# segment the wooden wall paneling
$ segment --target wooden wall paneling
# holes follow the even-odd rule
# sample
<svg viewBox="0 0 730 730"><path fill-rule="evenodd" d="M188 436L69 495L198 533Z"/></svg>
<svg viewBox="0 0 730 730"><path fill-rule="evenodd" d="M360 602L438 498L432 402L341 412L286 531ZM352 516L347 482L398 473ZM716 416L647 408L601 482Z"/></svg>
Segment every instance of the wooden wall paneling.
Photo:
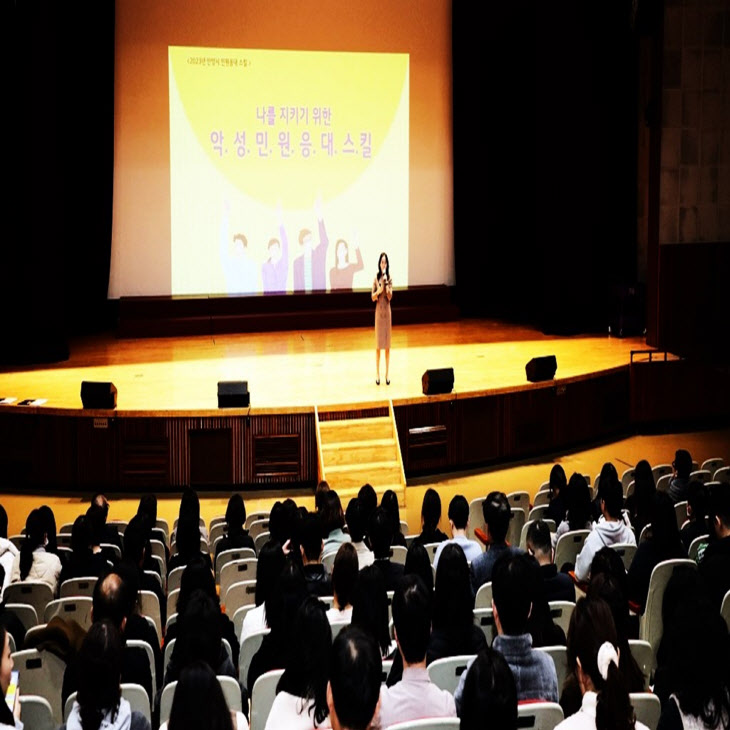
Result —
<svg viewBox="0 0 730 730"><path fill-rule="evenodd" d="M505 394L504 399L503 440L504 445L503 458L516 458L550 450L555 445L555 432L556 388L554 384L545 387Z"/></svg>
<svg viewBox="0 0 730 730"><path fill-rule="evenodd" d="M35 417L34 422L32 482L42 488L53 487L65 490L76 488L78 483L77 436L77 417L60 416L54 419Z"/></svg>
<svg viewBox="0 0 730 730"><path fill-rule="evenodd" d="M78 481L79 487L89 489L93 491L98 489L115 490L119 485L119 429L123 419L108 417L81 416L76 418L77 442L76 450ZM58 416L39 416L39 420L48 420L52 428L57 428Z"/></svg>
<svg viewBox="0 0 730 730"><path fill-rule="evenodd" d="M119 488L124 489L134 489L144 487L164 488L170 486L170 447L165 417L128 417L119 419Z"/></svg>
<svg viewBox="0 0 730 730"><path fill-rule="evenodd" d="M502 450L501 440L502 434L501 424L503 399L501 395L457 399L456 408L457 419L460 423L459 457L458 461L466 466L495 461L501 456Z"/></svg>
<svg viewBox="0 0 730 730"><path fill-rule="evenodd" d="M395 407L395 414L404 467L407 474L432 473L442 470L446 471L455 467L460 437L460 426L454 399Z"/></svg>

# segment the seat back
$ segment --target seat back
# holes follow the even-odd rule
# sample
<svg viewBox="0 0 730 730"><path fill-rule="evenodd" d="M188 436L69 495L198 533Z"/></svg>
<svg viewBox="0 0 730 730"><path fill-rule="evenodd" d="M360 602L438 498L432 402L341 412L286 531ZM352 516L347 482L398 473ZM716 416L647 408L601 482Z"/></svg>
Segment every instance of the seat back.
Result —
<svg viewBox="0 0 730 730"><path fill-rule="evenodd" d="M223 692L227 704L230 711L242 712L242 699L240 686L235 678L225 675L217 675L217 678Z"/></svg>
<svg viewBox="0 0 730 730"><path fill-rule="evenodd" d="M672 477L672 473L666 474L656 479L656 490L659 492L665 492L668 490Z"/></svg>
<svg viewBox="0 0 730 730"><path fill-rule="evenodd" d="M611 546L614 551L621 557L626 571L628 571L637 549L636 544L624 543L617 543Z"/></svg>
<svg viewBox="0 0 730 730"><path fill-rule="evenodd" d="M704 469L700 469L690 473L690 481L700 481L703 483L707 483L713 480L712 479L713 473L709 470Z"/></svg>
<svg viewBox="0 0 730 730"><path fill-rule="evenodd" d="M475 529L483 529L484 521L484 515L482 506L486 499L486 497L481 497L471 500L469 506L469 513L467 535L471 540L475 540Z"/></svg>
<svg viewBox="0 0 730 730"><path fill-rule="evenodd" d="M560 705L556 703L546 702L535 702L537 703L518 704L518 728L530 728L533 730L553 730L557 724L561 722L564 718L563 711Z"/></svg>
<svg viewBox="0 0 730 730"><path fill-rule="evenodd" d="M570 620L575 606L574 602L557 600L549 602L550 614L555 624L561 627L566 635L567 636Z"/></svg>
<svg viewBox="0 0 730 730"><path fill-rule="evenodd" d="M227 616L233 616L237 609L245 605L251 605L255 604L256 584L256 580L248 580L235 583L230 586L225 595L223 602Z"/></svg>
<svg viewBox="0 0 730 730"><path fill-rule="evenodd" d="M434 718L422 719L398 723L389 726L389 730L457 730L460 726L460 722L459 718L447 717L449 718Z"/></svg>
<svg viewBox="0 0 730 730"><path fill-rule="evenodd" d="M403 546L397 545L391 546L390 556L391 562L405 565L407 554L407 548Z"/></svg>
<svg viewBox="0 0 730 730"><path fill-rule="evenodd" d="M66 580L61 584L59 594L61 598L74 597L78 597L82 596L91 598L98 578L94 576L71 578Z"/></svg>
<svg viewBox="0 0 730 730"><path fill-rule="evenodd" d="M424 544L424 548L425 548L427 552L432 565L433 565L435 555L441 543L438 542L434 543L430 543Z"/></svg>
<svg viewBox="0 0 730 730"><path fill-rule="evenodd" d="M26 633L32 628L38 625L38 617L35 608L28 604L14 604L6 603L5 608L6 610L15 614L23 625Z"/></svg>
<svg viewBox="0 0 730 730"><path fill-rule="evenodd" d="M29 581L27 580L7 585L3 593L3 599L6 604L26 604L34 607L39 621L45 614L45 609L47 604L54 598L52 589L49 584L41 581Z"/></svg>
<svg viewBox="0 0 730 730"><path fill-rule="evenodd" d="M269 518L270 512L268 511L256 511L248 514L244 524L244 529L250 529L250 527L254 522Z"/></svg>
<svg viewBox="0 0 730 730"><path fill-rule="evenodd" d="M251 523L248 529L250 537L255 541L258 536L263 533L269 531L269 518L267 517L255 521Z"/></svg>
<svg viewBox="0 0 730 730"><path fill-rule="evenodd" d="M720 457L713 457L707 459L702 462L700 466L700 470L708 470L713 476L717 469L722 468L725 464L724 459Z"/></svg>
<svg viewBox="0 0 730 730"><path fill-rule="evenodd" d="M162 630L161 611L158 595L151 591L141 590L138 592L141 614L151 619L154 623L158 639L161 643L163 634Z"/></svg>
<svg viewBox="0 0 730 730"><path fill-rule="evenodd" d="M457 655L438 659L429 664L427 669L430 680L440 688L454 694L463 673L466 671L469 661L475 658L475 655Z"/></svg>
<svg viewBox="0 0 730 730"><path fill-rule="evenodd" d="M542 489L536 493L533 502L533 507L544 506L550 505L549 504L551 497L549 488L547 489Z"/></svg>
<svg viewBox="0 0 730 730"><path fill-rule="evenodd" d="M167 674L168 668L172 655L176 641L176 639L174 638L166 642L164 649L163 660L163 680Z"/></svg>
<svg viewBox="0 0 730 730"><path fill-rule="evenodd" d="M137 651L144 652L150 665L151 683L153 693L157 691L156 666L155 659L153 650L149 643L143 640L134 639L125 641L127 649L131 649ZM146 699L151 708L154 709L155 697L153 696ZM137 687L141 687L141 685L134 685Z"/></svg>
<svg viewBox="0 0 730 730"><path fill-rule="evenodd" d="M256 552L250 548L238 548L234 549L226 550L218 554L215 561L215 571L216 583L220 585L220 575L223 565L232 561L252 558L256 558Z"/></svg>
<svg viewBox="0 0 730 730"><path fill-rule="evenodd" d="M173 614L177 613L177 606L181 590L178 588L168 593L167 604L167 613L168 617Z"/></svg>
<svg viewBox="0 0 730 730"><path fill-rule="evenodd" d="M144 687L138 684L132 683L123 683L121 686L122 695L129 703L132 711L138 712L145 716L148 722L152 723L152 711L151 702Z"/></svg>
<svg viewBox="0 0 730 730"><path fill-rule="evenodd" d="M66 666L65 662L50 652L33 649L29 649L14 653L13 657L15 668L19 674L18 685L22 695L36 695L45 698L50 705L56 725L62 724L62 702L61 698L63 677Z"/></svg>
<svg viewBox="0 0 730 730"><path fill-rule="evenodd" d="M181 580L182 575L186 566L180 566L173 569L169 574L167 578L167 587L168 593L180 588Z"/></svg>
<svg viewBox="0 0 730 730"><path fill-rule="evenodd" d="M530 510L530 494L526 491L515 491L506 495L511 508L519 508L523 510L526 518Z"/></svg>
<svg viewBox="0 0 730 730"><path fill-rule="evenodd" d="M526 521L526 512L521 508L511 508L511 516L506 537L506 542L511 545L517 547L520 545L521 536L523 527Z"/></svg>
<svg viewBox="0 0 730 730"><path fill-rule="evenodd" d="M55 600L48 603L44 613L44 622L47 623L56 616L58 616L66 621L73 620L86 631L91 627L92 621L91 617L92 599L88 597L69 597Z"/></svg>
<svg viewBox="0 0 730 730"><path fill-rule="evenodd" d="M484 634L488 645L491 646L496 632L492 608L474 609L474 623Z"/></svg>
<svg viewBox="0 0 730 730"><path fill-rule="evenodd" d="M154 539L150 539L149 543L151 550L151 555L159 557L162 561L166 571L166 559L165 544L159 540Z"/></svg>
<svg viewBox="0 0 730 730"><path fill-rule="evenodd" d="M648 641L633 639L629 639L629 647L632 655L644 675L645 679L644 688L648 689L652 679L655 668L655 657L651 645Z"/></svg>
<svg viewBox="0 0 730 730"><path fill-rule="evenodd" d="M652 468L652 475L654 479L655 483L661 478L665 476L672 476L674 471L672 465L668 463L663 463L665 464L660 464Z"/></svg>
<svg viewBox="0 0 730 730"><path fill-rule="evenodd" d="M721 607L721 615L730 630L730 590L725 595L722 602Z"/></svg>
<svg viewBox="0 0 730 730"><path fill-rule="evenodd" d="M269 715L276 695L276 687L284 671L283 669L277 669L262 674L255 682L251 695L251 719L250 730L264 730Z"/></svg>
<svg viewBox="0 0 730 730"><path fill-rule="evenodd" d="M257 536L254 540L254 544L256 552L260 552L262 548L268 541L270 537L270 531L264 531L257 535Z"/></svg>
<svg viewBox="0 0 730 730"><path fill-rule="evenodd" d="M232 621L233 621L235 634L239 641L240 642L242 631L243 623L248 612L257 607L253 604L248 604L250 605L242 606L234 611Z"/></svg>
<svg viewBox="0 0 730 730"><path fill-rule="evenodd" d="M220 574L220 595L225 596L231 585L238 582L256 580L257 572L257 558L247 558L245 559L232 561L225 564L222 568Z"/></svg>
<svg viewBox="0 0 730 730"><path fill-rule="evenodd" d="M533 507L528 516L528 521L533 521L543 519L546 512L549 506L549 503L545 503L539 505L537 504Z"/></svg>
<svg viewBox="0 0 730 730"><path fill-rule="evenodd" d="M166 537L166 540L169 544L170 531L169 524L166 519L158 517L156 521L155 528L163 531Z"/></svg>
<svg viewBox="0 0 730 730"><path fill-rule="evenodd" d="M629 484L635 480L635 469L629 468L623 472L621 478L621 482L624 494L626 497L626 492Z"/></svg>
<svg viewBox="0 0 730 730"><path fill-rule="evenodd" d="M209 534L209 544L214 545L217 540L225 535L227 529L227 525L224 520L223 522L214 523L216 524L211 523Z"/></svg>
<svg viewBox="0 0 730 730"><path fill-rule="evenodd" d="M661 714L661 703L658 696L650 692L644 692L640 693L630 693L630 700L635 712L637 722L641 722L651 730L656 730Z"/></svg>
<svg viewBox="0 0 730 730"><path fill-rule="evenodd" d="M725 483L730 483L730 467L725 466L716 470L713 476L713 481Z"/></svg>
<svg viewBox="0 0 730 730"><path fill-rule="evenodd" d="M556 672L558 683L558 693L560 694L562 688L568 674L568 670L567 647L560 645L536 647L537 650L542 651L550 656L553 660Z"/></svg>
<svg viewBox="0 0 730 730"><path fill-rule="evenodd" d="M159 722L160 726L164 723L168 722L178 681L174 681L167 684L163 689L160 698L160 705Z"/></svg>
<svg viewBox="0 0 730 730"><path fill-rule="evenodd" d="M674 504L674 506L678 529L681 529L683 524L688 518L688 501L681 501Z"/></svg>
<svg viewBox="0 0 730 730"><path fill-rule="evenodd" d="M704 552L709 542L709 534L696 537L690 544L688 551L688 558L698 563L700 562L704 554Z"/></svg>
<svg viewBox="0 0 730 730"><path fill-rule="evenodd" d="M490 581L481 585L477 591L475 598L475 609L486 608L492 608L492 582Z"/></svg>
<svg viewBox="0 0 730 730"><path fill-rule="evenodd" d="M35 695L25 695L21 694L19 698L21 710L21 717L24 727L33 730L55 730L58 726L54 719L53 712L50 703L45 698Z"/></svg>
<svg viewBox="0 0 730 730"><path fill-rule="evenodd" d="M244 638L240 644L239 665L239 681L242 686L248 689L247 684L247 677L251 661L254 655L261 646L264 638L270 632L269 628L264 630L253 632Z"/></svg>
<svg viewBox="0 0 730 730"><path fill-rule="evenodd" d="M589 530L577 530L566 532L559 537L555 548L554 562L559 571L565 563L575 564L578 555L582 549L585 541L590 532Z"/></svg>

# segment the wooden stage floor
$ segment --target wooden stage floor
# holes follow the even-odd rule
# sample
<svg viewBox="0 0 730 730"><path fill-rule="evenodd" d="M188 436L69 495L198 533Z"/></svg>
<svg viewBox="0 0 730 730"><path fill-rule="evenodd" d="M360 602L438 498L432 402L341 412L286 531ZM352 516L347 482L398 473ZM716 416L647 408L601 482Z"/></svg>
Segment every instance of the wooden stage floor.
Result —
<svg viewBox="0 0 730 730"><path fill-rule="evenodd" d="M118 390L118 411L173 411L208 410L217 408L217 382L223 380L248 380L253 410L369 403L386 400L403 401L422 399L421 376L429 368L454 367L456 394L518 388L527 385L524 366L532 357L555 354L558 365L556 379L579 377L629 364L631 350L646 349L644 338L614 338L607 336L549 337L532 328L485 320L464 320L458 322L394 327L389 387L385 385L384 355L381 365L381 386L375 384L374 334L371 328L359 328L197 337L120 340L110 336L73 340L69 362L32 368L0 371L0 397L47 398L46 408L81 409L80 385L83 380L114 382Z"/></svg>

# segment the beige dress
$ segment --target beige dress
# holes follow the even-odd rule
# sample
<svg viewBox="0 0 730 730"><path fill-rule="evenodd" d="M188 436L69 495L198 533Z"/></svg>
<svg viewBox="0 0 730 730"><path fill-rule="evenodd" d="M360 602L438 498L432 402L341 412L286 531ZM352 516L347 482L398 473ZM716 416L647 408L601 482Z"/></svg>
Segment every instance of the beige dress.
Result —
<svg viewBox="0 0 730 730"><path fill-rule="evenodd" d="M392 297L392 279L389 279L383 291L377 298L375 313L375 329L376 349L390 349L391 345L391 311L390 300ZM374 295L378 287L378 281L376 276L373 283L372 292Z"/></svg>

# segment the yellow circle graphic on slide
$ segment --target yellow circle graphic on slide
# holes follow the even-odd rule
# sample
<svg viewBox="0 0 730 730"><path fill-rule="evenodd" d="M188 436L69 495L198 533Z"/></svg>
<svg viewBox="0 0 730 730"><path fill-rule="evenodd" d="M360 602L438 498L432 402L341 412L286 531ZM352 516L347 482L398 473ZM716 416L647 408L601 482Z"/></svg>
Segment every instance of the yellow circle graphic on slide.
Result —
<svg viewBox="0 0 730 730"><path fill-rule="evenodd" d="M174 85L184 110L185 120L171 120L171 126L188 127L192 132L171 128L171 139L199 144L210 160L238 189L267 205L281 199L287 207L309 207L315 188L328 200L342 193L374 161L395 119L408 78L408 54L252 50L169 47L171 94Z"/></svg>

